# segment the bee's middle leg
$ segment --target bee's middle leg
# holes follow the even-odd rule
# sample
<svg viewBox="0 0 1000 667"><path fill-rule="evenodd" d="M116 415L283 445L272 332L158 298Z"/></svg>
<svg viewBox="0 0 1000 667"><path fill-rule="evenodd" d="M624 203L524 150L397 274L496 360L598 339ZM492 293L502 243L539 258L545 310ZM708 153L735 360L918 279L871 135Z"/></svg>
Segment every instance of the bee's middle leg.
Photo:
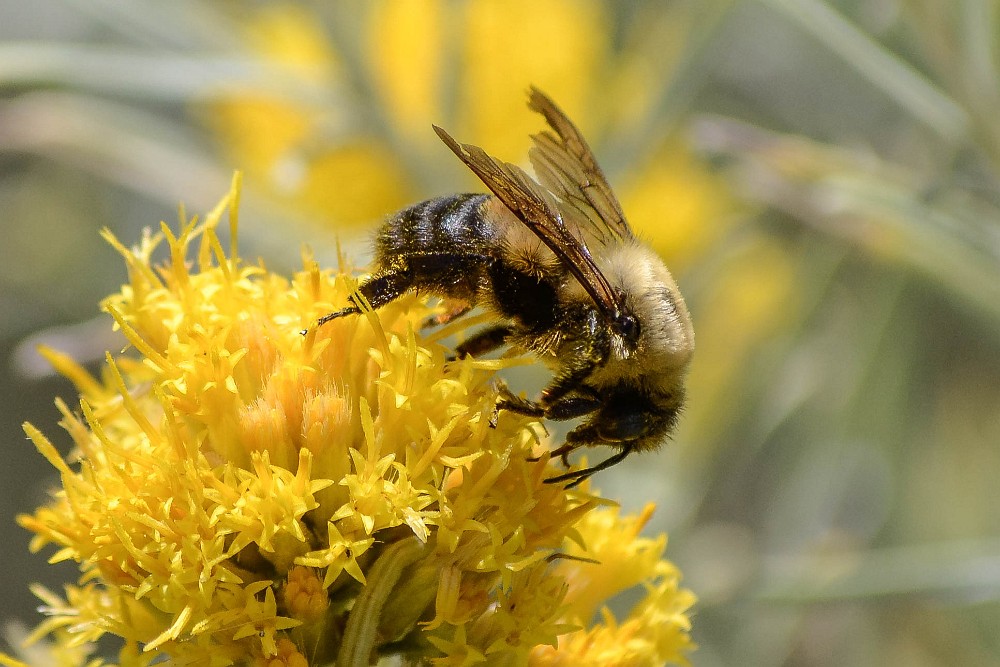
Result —
<svg viewBox="0 0 1000 667"><path fill-rule="evenodd" d="M494 409L494 419L499 410L504 410L513 412L527 416L540 418L545 416L545 408L539 403L513 394L505 384L501 384L498 388L499 396Z"/></svg>
<svg viewBox="0 0 1000 667"><path fill-rule="evenodd" d="M594 412L601 407L602 403L596 392L587 388L578 388L574 395L551 402L546 401L544 393L541 401L534 401L516 396L503 384L499 389L500 395L497 404L497 410L506 410L533 417L542 417L553 420L562 421L584 416Z"/></svg>

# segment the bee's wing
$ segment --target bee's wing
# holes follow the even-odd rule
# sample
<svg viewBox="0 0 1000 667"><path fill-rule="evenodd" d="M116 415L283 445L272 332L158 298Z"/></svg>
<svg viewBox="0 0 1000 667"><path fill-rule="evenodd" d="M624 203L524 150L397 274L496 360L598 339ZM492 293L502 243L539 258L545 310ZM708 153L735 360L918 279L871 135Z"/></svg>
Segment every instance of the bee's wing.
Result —
<svg viewBox="0 0 1000 667"><path fill-rule="evenodd" d="M558 197L567 208L572 207L571 221L577 225L584 237L605 244L612 240L624 240L632 237L633 233L626 220L622 208L589 147L577 128L550 98L533 86L529 92L529 107L544 116L548 124L557 133L543 132L533 136L534 145L528 154L540 182Z"/></svg>
<svg viewBox="0 0 1000 667"><path fill-rule="evenodd" d="M623 304L595 262L583 240L571 232L564 223L557 203L552 195L517 166L496 159L477 146L459 143L441 128L434 126L434 130L442 140L480 179L515 216L543 241L577 279L609 321L615 322L623 311Z"/></svg>

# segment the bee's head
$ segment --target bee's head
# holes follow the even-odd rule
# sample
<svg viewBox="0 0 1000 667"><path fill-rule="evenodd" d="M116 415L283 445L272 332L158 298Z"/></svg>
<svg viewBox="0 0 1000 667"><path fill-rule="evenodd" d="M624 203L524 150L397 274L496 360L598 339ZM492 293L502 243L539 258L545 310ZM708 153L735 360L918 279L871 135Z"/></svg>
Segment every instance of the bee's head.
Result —
<svg viewBox="0 0 1000 667"><path fill-rule="evenodd" d="M675 282L660 258L651 248L637 243L623 245L606 254L605 275L622 297L623 308L611 323L617 339L617 354L624 359L633 359L645 366L667 369L684 367L693 351L694 337L687 308Z"/></svg>

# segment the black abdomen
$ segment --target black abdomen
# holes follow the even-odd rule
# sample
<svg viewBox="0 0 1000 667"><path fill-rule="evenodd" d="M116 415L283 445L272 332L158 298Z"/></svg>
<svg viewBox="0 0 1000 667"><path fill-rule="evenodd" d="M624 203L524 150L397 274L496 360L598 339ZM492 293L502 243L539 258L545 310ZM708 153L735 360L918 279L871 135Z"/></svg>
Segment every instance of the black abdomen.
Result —
<svg viewBox="0 0 1000 667"><path fill-rule="evenodd" d="M463 299L471 305L485 305L507 318L518 321L521 327L529 331L546 330L552 326L556 315L556 285L549 279L513 268L505 253L504 229L485 212L492 195L478 194L458 194L418 203L399 212L389 219L378 234L375 245L377 273L397 275L413 288L440 296Z"/></svg>
<svg viewBox="0 0 1000 667"><path fill-rule="evenodd" d="M376 240L376 261L381 265L391 264L402 257L418 254L483 254L493 234L488 223L483 220L478 210L491 196L482 194L459 194L421 202L396 213L381 229Z"/></svg>

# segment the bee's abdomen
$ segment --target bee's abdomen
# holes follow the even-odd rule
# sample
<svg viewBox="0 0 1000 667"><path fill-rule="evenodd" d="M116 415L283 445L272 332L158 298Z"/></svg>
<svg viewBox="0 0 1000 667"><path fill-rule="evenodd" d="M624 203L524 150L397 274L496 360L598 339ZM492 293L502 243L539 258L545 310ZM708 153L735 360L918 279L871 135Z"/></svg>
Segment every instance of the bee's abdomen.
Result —
<svg viewBox="0 0 1000 667"><path fill-rule="evenodd" d="M482 214L482 206L491 196L482 194L458 194L418 203L397 213L385 223L376 240L376 263L380 272L401 271L411 273L414 287L442 295L458 297L474 300L485 274L496 255L496 232Z"/></svg>
<svg viewBox="0 0 1000 667"><path fill-rule="evenodd" d="M505 318L517 321L520 327L533 335L551 329L557 317L556 286L551 279L526 271L517 263L511 263L505 232L509 231L489 209L492 196L480 194L459 194L421 202L399 212L387 221L377 237L376 246L377 273L385 280L393 279L415 289L440 296L462 299L472 306L483 305ZM522 224L511 215L514 224Z"/></svg>
<svg viewBox="0 0 1000 667"><path fill-rule="evenodd" d="M399 255L412 255L416 253L452 253L469 249L478 250L490 235L489 227L480 214L480 209L489 196L481 194L458 194L421 202L398 212L390 218L379 233L376 243L377 260L390 259Z"/></svg>

